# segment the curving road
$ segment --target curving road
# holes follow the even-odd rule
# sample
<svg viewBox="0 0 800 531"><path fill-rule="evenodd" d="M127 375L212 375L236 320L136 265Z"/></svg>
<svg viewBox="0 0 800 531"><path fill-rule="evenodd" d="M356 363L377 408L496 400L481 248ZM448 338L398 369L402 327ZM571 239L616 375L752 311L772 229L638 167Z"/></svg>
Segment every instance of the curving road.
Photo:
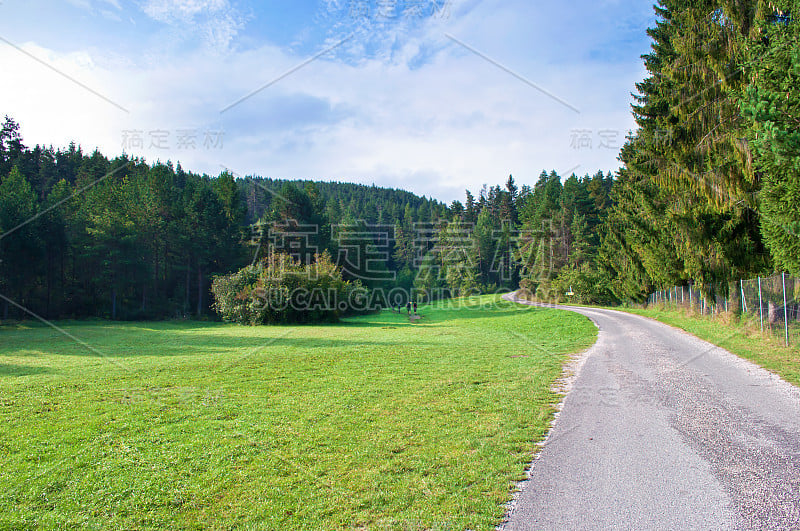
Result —
<svg viewBox="0 0 800 531"><path fill-rule="evenodd" d="M702 340L658 322L617 311L572 307L560 307L589 317L599 328L598 342L587 352L552 430L510 510L504 530L591 529L800 529L800 390L768 372Z"/></svg>

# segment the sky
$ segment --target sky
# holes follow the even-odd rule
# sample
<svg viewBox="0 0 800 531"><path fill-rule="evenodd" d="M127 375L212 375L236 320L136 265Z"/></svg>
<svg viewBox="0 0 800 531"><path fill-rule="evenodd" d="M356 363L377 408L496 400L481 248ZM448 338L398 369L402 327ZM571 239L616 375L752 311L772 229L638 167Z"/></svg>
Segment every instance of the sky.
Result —
<svg viewBox="0 0 800 531"><path fill-rule="evenodd" d="M154 161L181 163L184 169L215 175L226 169L239 176L346 181L404 189L444 201L463 200L466 188L477 193L483 184L503 184L511 174L519 185L535 183L542 170L555 170L564 176L617 170L619 149L635 124L630 112L634 84L646 76L640 56L650 50L646 29L655 23L652 4L638 0L333 0L258 1L227 0L0 0L0 113L19 121L26 145L67 146L72 140L88 152L97 148L110 158L124 153Z"/></svg>

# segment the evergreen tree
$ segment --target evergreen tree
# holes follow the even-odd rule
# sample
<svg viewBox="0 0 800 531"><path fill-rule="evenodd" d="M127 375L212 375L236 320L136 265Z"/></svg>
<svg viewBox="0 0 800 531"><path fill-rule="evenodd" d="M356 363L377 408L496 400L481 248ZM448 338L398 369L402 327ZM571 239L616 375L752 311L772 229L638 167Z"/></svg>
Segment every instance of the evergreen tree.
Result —
<svg viewBox="0 0 800 531"><path fill-rule="evenodd" d="M749 66L751 82L742 95L742 111L749 123L748 138L755 156L755 165L764 182L760 196L761 226L765 243L773 258L776 270L789 272L794 275L800 275L800 154L800 44L800 23L795 16L800 10L800 1L773 2L774 12L767 9L757 28L762 38L754 43Z"/></svg>
<svg viewBox="0 0 800 531"><path fill-rule="evenodd" d="M33 294L35 279L43 261L43 247L41 239L41 220L36 218L39 208L37 198L32 186L15 165L6 177L0 181L0 292L14 298L17 304L27 306L29 297ZM10 308L7 300L3 300L3 319L8 318Z"/></svg>

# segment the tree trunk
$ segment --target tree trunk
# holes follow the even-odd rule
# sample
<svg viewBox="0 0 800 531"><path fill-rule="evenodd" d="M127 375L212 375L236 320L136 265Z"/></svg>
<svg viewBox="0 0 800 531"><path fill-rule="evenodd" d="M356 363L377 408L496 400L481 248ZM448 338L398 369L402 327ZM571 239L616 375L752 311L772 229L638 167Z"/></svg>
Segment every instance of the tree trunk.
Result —
<svg viewBox="0 0 800 531"><path fill-rule="evenodd" d="M61 297L60 295L59 314L60 314L64 311L64 303L66 299L65 282L65 261L66 247L62 248L60 256L60 289Z"/></svg>
<svg viewBox="0 0 800 531"><path fill-rule="evenodd" d="M198 263L198 271L197 278L198 282L197 287L198 291L197 296L198 296L197 307L197 316L200 317L202 316L203 302L203 280L202 269Z"/></svg>
<svg viewBox="0 0 800 531"><path fill-rule="evenodd" d="M153 292L154 300L157 300L158 294L158 287L159 265L159 247L156 240L153 246L154 255L153 284Z"/></svg>
<svg viewBox="0 0 800 531"><path fill-rule="evenodd" d="M112 287L112 320L116 320L116 313L117 295L117 291L116 287Z"/></svg>
<svg viewBox="0 0 800 531"><path fill-rule="evenodd" d="M779 318L779 309L778 305L771 301L768 301L768 322L771 326L777 323Z"/></svg>
<svg viewBox="0 0 800 531"><path fill-rule="evenodd" d="M52 318L51 311L51 295L52 273L52 253L48 249L47 256L47 264L46 287L46 315L48 319Z"/></svg>
<svg viewBox="0 0 800 531"><path fill-rule="evenodd" d="M185 281L185 294L184 315L188 315L190 312L190 274L191 270L190 266L191 262L190 256L187 260L186 268Z"/></svg>

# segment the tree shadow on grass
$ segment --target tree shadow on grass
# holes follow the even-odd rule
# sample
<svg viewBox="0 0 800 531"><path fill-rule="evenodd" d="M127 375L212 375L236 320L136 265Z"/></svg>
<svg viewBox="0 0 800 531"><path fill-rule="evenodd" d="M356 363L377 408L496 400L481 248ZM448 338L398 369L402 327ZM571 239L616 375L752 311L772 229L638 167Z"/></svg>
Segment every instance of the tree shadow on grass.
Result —
<svg viewBox="0 0 800 531"><path fill-rule="evenodd" d="M254 349L267 349L314 352L323 349L335 349L351 347L405 347L409 344L408 327L437 328L461 319L498 319L526 312L541 312L546 310L533 307L499 303L452 306L445 303L438 307L434 304L420 307L421 320L411 323L406 313L387 310L378 313L347 318L337 323L290 325L268 325L251 327L215 322L170 321L148 322L66 321L57 323L98 351L93 351L47 327L34 325L7 330L5 350L28 349L35 344L37 349L49 355L84 356L97 356L99 352L111 358L151 356L157 357L237 354ZM421 338L412 340L417 347L430 344ZM330 332L342 329L341 337L326 337ZM365 330L372 338L359 337L357 330ZM15 372L11 368L0 375Z"/></svg>
<svg viewBox="0 0 800 531"><path fill-rule="evenodd" d="M43 374L51 374L55 373L49 368L43 367L0 363L0 378L7 377L16 377Z"/></svg>
<svg viewBox="0 0 800 531"><path fill-rule="evenodd" d="M514 315L520 315L524 313L542 313L545 309L535 308L486 308L465 306L461 308L453 309L453 318L464 319L497 319ZM434 308L424 308L419 311L423 315L427 313L434 313L442 310Z"/></svg>
<svg viewBox="0 0 800 531"><path fill-rule="evenodd" d="M399 347L407 342L408 337L392 337L392 329L400 328L396 323L382 322L373 324L345 324L335 325L343 330L338 336L328 337L326 330L307 326L287 327L242 327L232 328L219 324L216 328L207 326L196 328L191 326L171 327L127 324L123 327L99 325L91 328L69 329L87 345L92 346L91 350L67 337L54 334L41 337L42 330L27 330L15 333L16 337L2 348L4 352L13 354L20 350L29 350L34 343L40 355L53 356L105 357L115 359L146 357L166 358L171 357L246 355L251 352L270 350L280 354L285 353L298 354L358 347ZM386 328L385 333L373 334L375 338L364 338L350 332L354 328L368 328L382 332L381 328ZM423 345L427 342L419 341L417 345Z"/></svg>

